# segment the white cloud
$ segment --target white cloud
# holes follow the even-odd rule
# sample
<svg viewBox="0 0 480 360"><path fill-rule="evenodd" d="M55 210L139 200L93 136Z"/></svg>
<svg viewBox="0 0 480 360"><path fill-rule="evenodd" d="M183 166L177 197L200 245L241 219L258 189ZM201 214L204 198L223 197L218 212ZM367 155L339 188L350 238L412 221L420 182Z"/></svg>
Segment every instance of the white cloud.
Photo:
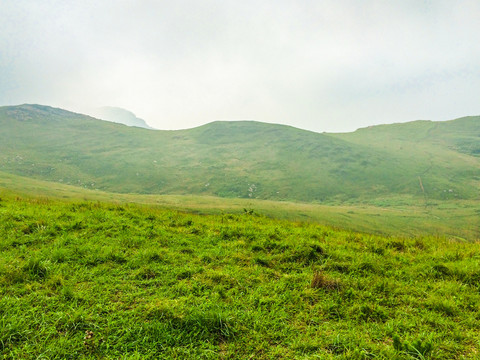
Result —
<svg viewBox="0 0 480 360"><path fill-rule="evenodd" d="M158 128L187 128L218 119L250 119L288 124L318 131L345 131L375 123L413 120L418 118L441 119L480 113L478 102L474 95L480 91L480 75L477 69L480 58L480 3L476 1L321 1L174 1L118 1L2 0L0 6L0 104L35 102L79 110L91 107L107 105L126 107Z"/></svg>

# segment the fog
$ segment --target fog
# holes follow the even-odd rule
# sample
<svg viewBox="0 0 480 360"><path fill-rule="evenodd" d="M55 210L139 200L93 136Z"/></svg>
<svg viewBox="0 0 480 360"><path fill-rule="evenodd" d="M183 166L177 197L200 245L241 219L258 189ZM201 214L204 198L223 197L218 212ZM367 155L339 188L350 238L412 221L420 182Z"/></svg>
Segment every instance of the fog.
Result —
<svg viewBox="0 0 480 360"><path fill-rule="evenodd" d="M104 106L118 106L129 110L157 129L174 129L194 127L211 121L244 119L286 124L315 131L350 131L373 124L410 121L420 119L445 120L467 115L480 115L480 45L480 2L476 1L272 1L189 1L117 0L113 1L1 0L0 5L0 105L36 103L82 112Z"/></svg>

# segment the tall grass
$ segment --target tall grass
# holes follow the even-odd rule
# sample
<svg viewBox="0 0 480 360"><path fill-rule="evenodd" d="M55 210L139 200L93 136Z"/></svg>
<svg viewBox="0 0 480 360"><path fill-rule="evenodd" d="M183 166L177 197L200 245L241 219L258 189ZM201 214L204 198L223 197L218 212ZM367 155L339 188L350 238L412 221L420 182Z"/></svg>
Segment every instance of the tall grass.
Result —
<svg viewBox="0 0 480 360"><path fill-rule="evenodd" d="M6 359L68 358L141 359L216 359L220 358L291 359L477 359L479 350L478 325L480 318L480 284L478 243L450 241L442 237L399 238L357 233L311 224L270 219L256 213L197 215L145 206L91 202L74 203L6 197L0 203L0 356Z"/></svg>

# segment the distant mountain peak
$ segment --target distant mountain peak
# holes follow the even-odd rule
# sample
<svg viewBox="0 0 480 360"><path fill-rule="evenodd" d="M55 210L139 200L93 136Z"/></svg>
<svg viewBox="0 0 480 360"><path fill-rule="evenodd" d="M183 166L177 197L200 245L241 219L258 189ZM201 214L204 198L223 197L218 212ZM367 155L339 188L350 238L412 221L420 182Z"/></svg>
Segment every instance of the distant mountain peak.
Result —
<svg viewBox="0 0 480 360"><path fill-rule="evenodd" d="M129 126L139 127L149 129L153 129L142 119L138 118L135 114L128 110L117 107L105 106L96 109L92 111L91 115L97 118L108 121L112 122L119 123Z"/></svg>

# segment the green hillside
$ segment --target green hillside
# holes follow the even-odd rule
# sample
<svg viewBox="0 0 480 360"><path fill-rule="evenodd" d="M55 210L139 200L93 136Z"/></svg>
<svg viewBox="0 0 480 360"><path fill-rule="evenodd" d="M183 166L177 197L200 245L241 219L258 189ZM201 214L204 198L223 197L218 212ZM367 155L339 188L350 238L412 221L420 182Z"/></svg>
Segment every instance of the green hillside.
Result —
<svg viewBox="0 0 480 360"><path fill-rule="evenodd" d="M416 174L421 180L427 197L441 199L470 197L476 199L480 198L480 116L440 122L426 121L417 121L400 124L374 126L358 130L352 133L332 135L338 138L350 142L380 150L387 156L400 153L412 163L419 163L428 164L421 173Z"/></svg>
<svg viewBox="0 0 480 360"><path fill-rule="evenodd" d="M216 122L190 130L161 131L132 128L36 104L0 108L0 171L92 189L126 193L151 194L189 194L311 202L324 201L355 201L368 202L387 196L407 196L419 199L478 199L480 163L473 140L478 134L478 117L467 123L472 128L465 128L464 120L453 121L450 127L442 130L442 126L427 139L417 142L406 134L404 140L395 138L398 126L375 127L372 133L361 131L351 134L320 134L285 126L251 122Z"/></svg>
<svg viewBox="0 0 480 360"><path fill-rule="evenodd" d="M9 359L365 359L478 359L480 344L478 335L480 287L478 243L454 241L429 237L413 239L367 235L311 224L272 220L251 212L203 216L144 206L95 202L60 202L43 198L23 198L17 194L3 194L0 200L0 358Z"/></svg>
<svg viewBox="0 0 480 360"><path fill-rule="evenodd" d="M369 144L376 147L385 148L391 147L393 151L396 145L403 143L415 144L420 147L424 145L436 146L438 148L445 148L470 155L480 155L480 116L472 116L449 121L436 122L430 121L416 121L407 123L386 125L373 126L366 128L360 129L352 133L344 134L338 134L338 137L344 139L358 143Z"/></svg>

